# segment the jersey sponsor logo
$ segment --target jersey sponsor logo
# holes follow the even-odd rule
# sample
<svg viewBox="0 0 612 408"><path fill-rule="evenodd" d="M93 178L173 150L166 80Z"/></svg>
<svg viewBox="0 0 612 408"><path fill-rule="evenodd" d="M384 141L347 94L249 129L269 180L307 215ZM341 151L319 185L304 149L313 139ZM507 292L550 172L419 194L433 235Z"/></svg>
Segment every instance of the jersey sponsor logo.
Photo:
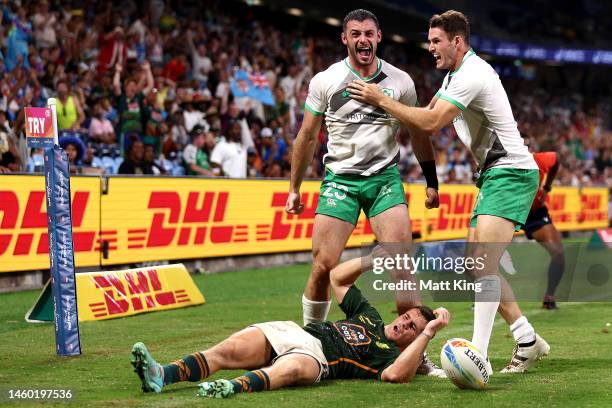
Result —
<svg viewBox="0 0 612 408"><path fill-rule="evenodd" d="M335 200L331 198L327 198L327 202L326 202L328 206L335 207L336 207L336 202Z"/></svg>
<svg viewBox="0 0 612 408"><path fill-rule="evenodd" d="M354 346L366 345L371 343L371 338L367 335L364 327L356 324L347 323L343 322L337 322L333 324L333 325L340 334L347 344Z"/></svg>
<svg viewBox="0 0 612 408"><path fill-rule="evenodd" d="M391 97L389 98L394 98L394 90L390 88L382 88L382 93L386 96Z"/></svg>
<svg viewBox="0 0 612 408"><path fill-rule="evenodd" d="M344 117L348 120L358 120L360 121L365 119L374 121L375 120L386 117L386 115L381 115L377 113L350 113Z"/></svg>

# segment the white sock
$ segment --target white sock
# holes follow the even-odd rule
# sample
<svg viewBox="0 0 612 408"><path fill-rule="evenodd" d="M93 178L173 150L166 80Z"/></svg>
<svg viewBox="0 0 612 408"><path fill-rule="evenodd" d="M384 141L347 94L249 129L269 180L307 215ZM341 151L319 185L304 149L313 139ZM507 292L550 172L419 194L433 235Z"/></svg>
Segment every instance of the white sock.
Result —
<svg viewBox="0 0 612 408"><path fill-rule="evenodd" d="M476 279L475 283L480 283L481 291L475 293L474 318L474 325L472 342L481 352L484 356L488 356L488 347L495 317L500 301L500 290L501 286L499 276L495 275L488 275L483 277Z"/></svg>
<svg viewBox="0 0 612 408"><path fill-rule="evenodd" d="M518 344L530 343L535 341L535 331L533 327L525 316L522 316L509 326L512 332L515 340Z"/></svg>
<svg viewBox="0 0 612 408"><path fill-rule="evenodd" d="M315 301L307 299L304 294L302 298L303 312L303 317L304 325L316 322L325 321L329 312L331 304L331 300L325 301Z"/></svg>

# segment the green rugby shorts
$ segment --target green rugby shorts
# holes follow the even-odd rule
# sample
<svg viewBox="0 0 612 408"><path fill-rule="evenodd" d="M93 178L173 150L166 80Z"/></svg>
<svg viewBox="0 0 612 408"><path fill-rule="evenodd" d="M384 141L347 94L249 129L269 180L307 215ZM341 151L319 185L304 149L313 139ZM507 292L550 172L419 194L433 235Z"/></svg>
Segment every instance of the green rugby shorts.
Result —
<svg viewBox="0 0 612 408"><path fill-rule="evenodd" d="M399 204L407 205L404 189L397 166L393 166L377 174L370 176L335 174L328 169L321 185L319 198L316 213L331 216L351 223L355 226L362 208L367 218L373 217Z"/></svg>

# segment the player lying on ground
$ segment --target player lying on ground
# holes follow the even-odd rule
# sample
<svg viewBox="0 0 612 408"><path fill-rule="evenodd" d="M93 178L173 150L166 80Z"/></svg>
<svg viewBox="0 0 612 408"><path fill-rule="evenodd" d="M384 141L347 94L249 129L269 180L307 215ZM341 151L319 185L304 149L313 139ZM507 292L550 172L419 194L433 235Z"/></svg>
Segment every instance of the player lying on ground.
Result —
<svg viewBox="0 0 612 408"><path fill-rule="evenodd" d="M386 326L377 310L371 306L354 284L362 270L362 259L353 259L339 265L331 271L331 286L341 309L346 315L346 320L311 323L302 328L292 321L283 321L254 324L236 333L208 350L197 352L164 366L155 361L143 343L136 343L132 350L132 363L142 382L144 392L161 392L166 385L182 381L198 382L223 369L243 369L252 370L233 380L220 379L199 384L198 396L225 398L237 393L270 390L291 386L315 384L322 379L349 378L377 379L387 382L407 383L414 377L428 343L438 331L447 325L450 317L449 312L442 307L433 312L425 306L413 307ZM372 262L369 256L363 262Z"/></svg>

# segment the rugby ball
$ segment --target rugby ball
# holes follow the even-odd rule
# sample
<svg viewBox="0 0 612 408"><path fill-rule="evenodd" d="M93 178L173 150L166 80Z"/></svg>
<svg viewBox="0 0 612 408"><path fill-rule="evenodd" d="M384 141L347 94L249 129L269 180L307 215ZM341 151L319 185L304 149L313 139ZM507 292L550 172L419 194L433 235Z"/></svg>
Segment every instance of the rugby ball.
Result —
<svg viewBox="0 0 612 408"><path fill-rule="evenodd" d="M491 365L474 344L467 340L459 338L454 338L447 341L442 348L441 355L441 365L447 376L459 389L472 389L481 390L486 388L492 371Z"/></svg>

